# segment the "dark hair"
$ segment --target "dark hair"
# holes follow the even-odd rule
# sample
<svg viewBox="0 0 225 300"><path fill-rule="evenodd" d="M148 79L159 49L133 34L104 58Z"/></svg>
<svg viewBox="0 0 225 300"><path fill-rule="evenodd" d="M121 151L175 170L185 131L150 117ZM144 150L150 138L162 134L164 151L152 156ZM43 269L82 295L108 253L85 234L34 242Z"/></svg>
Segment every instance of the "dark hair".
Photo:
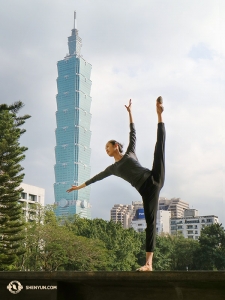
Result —
<svg viewBox="0 0 225 300"><path fill-rule="evenodd" d="M114 147L115 144L118 144L119 152L122 153L123 151L123 145L115 140L111 140L107 142L111 143Z"/></svg>

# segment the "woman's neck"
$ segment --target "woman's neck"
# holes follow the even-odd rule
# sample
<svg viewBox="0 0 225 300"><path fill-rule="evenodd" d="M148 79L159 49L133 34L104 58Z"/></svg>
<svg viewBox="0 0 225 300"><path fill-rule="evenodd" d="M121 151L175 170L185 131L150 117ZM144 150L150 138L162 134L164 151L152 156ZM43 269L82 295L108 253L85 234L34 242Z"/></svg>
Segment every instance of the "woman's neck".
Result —
<svg viewBox="0 0 225 300"><path fill-rule="evenodd" d="M123 155L124 154L118 153L117 152L114 156L115 162L117 162L122 159Z"/></svg>

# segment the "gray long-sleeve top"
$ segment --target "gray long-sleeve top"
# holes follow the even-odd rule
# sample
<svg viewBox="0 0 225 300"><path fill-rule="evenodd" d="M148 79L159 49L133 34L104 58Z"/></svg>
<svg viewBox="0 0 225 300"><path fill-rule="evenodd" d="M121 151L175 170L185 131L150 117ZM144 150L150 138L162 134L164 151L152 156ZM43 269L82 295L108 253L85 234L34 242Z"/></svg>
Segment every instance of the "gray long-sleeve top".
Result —
<svg viewBox="0 0 225 300"><path fill-rule="evenodd" d="M129 144L127 149L123 157L117 162L109 166L103 171L85 182L86 185L89 185L95 182L103 179L111 175L114 175L122 178L127 181L138 190L139 190L142 185L151 174L150 170L141 166L139 162L135 153L136 139L136 132L135 128L134 123L130 123L130 135Z"/></svg>

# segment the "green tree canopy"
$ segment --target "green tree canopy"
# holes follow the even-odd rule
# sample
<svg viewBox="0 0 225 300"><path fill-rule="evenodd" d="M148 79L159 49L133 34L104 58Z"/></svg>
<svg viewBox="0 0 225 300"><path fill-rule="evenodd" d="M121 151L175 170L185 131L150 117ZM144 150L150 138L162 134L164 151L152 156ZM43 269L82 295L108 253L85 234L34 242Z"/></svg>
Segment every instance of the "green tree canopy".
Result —
<svg viewBox="0 0 225 300"><path fill-rule="evenodd" d="M110 252L106 251L103 242L97 239L91 239L76 235L59 221L49 207L40 209L39 219L34 222L26 224L26 236L25 241L26 247L26 251L17 262L18 269L28 271L40 271L73 270L80 271L109 270Z"/></svg>
<svg viewBox="0 0 225 300"><path fill-rule="evenodd" d="M196 252L196 257L198 257L198 261L196 262L197 266L198 269L207 270L224 270L225 268L225 233L224 229L221 224L212 224L212 225L205 227L201 232L201 234L199 238L199 243L200 247L199 251Z"/></svg>
<svg viewBox="0 0 225 300"><path fill-rule="evenodd" d="M124 229L121 223L116 223L113 221L106 221L102 219L96 219L98 218L92 220L80 218L77 214L63 221L65 225L68 228L77 235L83 236L90 239L96 239L101 240L104 244L105 249L110 252L111 261L110 270L116 270L127 271L136 269L138 267L137 260L137 255L140 250L141 242L139 233L135 232L133 228L128 229Z"/></svg>

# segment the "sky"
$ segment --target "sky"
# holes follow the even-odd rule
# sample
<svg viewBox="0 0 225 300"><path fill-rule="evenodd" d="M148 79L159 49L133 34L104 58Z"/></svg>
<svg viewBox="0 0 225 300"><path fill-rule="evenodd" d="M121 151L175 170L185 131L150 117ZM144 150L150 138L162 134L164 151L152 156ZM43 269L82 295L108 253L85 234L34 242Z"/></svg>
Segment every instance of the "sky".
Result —
<svg viewBox="0 0 225 300"><path fill-rule="evenodd" d="M92 66L91 142L91 177L100 172L114 161L105 154L105 144L110 139L115 139L123 143L125 150L128 143L129 125L127 112L124 106L131 98L134 120L137 132L137 155L142 165L151 169L156 138L157 118L155 111L155 100L159 95L163 96L165 109L163 115L167 131L166 148L166 180L160 196L168 198L180 198L199 211L199 215L215 215L219 217L219 221L225 224L225 84L225 2L221 0L121 0L108 1L102 0L53 0L6 0L0 0L0 79L1 103L12 103L20 99L25 105L21 113L33 116L24 125L27 131L21 139L21 144L29 148L22 164L25 169L25 183L44 188L46 204L54 204L54 155L56 122L55 118L57 86L57 61L62 60L68 52L67 39L73 27L73 11L77 12L77 27L83 43L81 54ZM137 191L128 183L118 178L111 176L92 185L90 201L92 206L92 217L109 220L111 207L117 203L128 204L141 199Z"/></svg>

